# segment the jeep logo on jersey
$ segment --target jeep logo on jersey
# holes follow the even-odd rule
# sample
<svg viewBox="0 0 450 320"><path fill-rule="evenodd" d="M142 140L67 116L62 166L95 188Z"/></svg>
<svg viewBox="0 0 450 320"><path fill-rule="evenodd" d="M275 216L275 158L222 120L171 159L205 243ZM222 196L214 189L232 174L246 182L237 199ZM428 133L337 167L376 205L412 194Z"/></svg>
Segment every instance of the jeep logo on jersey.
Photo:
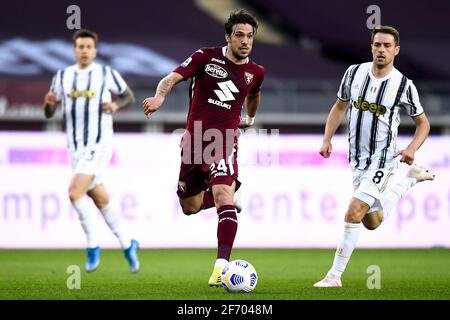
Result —
<svg viewBox="0 0 450 320"><path fill-rule="evenodd" d="M228 76L228 75L227 71L223 68L215 64L207 64L205 67L205 72L211 76L217 78L227 78Z"/></svg>
<svg viewBox="0 0 450 320"><path fill-rule="evenodd" d="M366 101L363 101L362 97L359 97L358 100L353 103L353 107L357 109L361 109L363 111L368 111L375 114L377 117L386 113L387 109L385 106L374 103L370 103Z"/></svg>

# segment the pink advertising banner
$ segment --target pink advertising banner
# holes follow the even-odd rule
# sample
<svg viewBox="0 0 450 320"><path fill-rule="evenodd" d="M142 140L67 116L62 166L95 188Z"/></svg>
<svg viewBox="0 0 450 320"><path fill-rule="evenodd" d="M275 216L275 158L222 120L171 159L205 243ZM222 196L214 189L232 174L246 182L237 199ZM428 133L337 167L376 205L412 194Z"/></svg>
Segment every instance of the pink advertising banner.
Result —
<svg viewBox="0 0 450 320"><path fill-rule="evenodd" d="M347 136L336 136L333 141L333 156L325 160L317 153L323 137L314 135L277 135L273 132L248 132L241 135L239 150L239 173L242 184L244 210L238 215L239 226L235 247L335 247L340 237L345 212L353 191L350 170L347 160ZM61 133L0 133L0 248L84 248L85 238L76 214L71 207L67 193L71 172L67 157L65 136ZM105 184L113 202L120 210L123 223L129 233L140 241L142 247L216 247L217 214L212 209L187 217L180 210L176 194L180 157L180 134L115 134L113 158L105 173ZM416 155L416 160L437 173L436 181L420 183L410 190L380 227L373 231L363 230L359 240L359 247L417 247L450 246L450 136L429 138ZM101 246L113 248L120 246L98 212L96 222ZM408 144L410 137L400 137L397 143L400 148ZM405 174L407 166L402 164L396 178ZM93 203L91 209L97 211Z"/></svg>

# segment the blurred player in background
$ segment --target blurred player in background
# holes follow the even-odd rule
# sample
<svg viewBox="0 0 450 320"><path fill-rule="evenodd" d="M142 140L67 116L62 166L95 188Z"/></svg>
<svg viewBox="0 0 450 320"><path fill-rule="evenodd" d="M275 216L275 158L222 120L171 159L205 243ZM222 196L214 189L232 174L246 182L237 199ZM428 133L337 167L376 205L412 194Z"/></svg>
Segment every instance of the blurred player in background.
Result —
<svg viewBox="0 0 450 320"><path fill-rule="evenodd" d="M171 88L180 82L191 78L190 99L186 130L182 140L182 158L177 192L183 212L187 215L194 214L204 209L216 206L218 217L218 227L217 231L218 243L217 259L209 282L209 286L221 286L221 271L228 264L238 225L234 195L239 187L237 155L239 128L253 125L255 115L260 102L260 90L264 77L264 68L249 59L258 25L254 17L243 10L231 13L225 24L225 38L227 45L223 47L203 48L196 51L184 62L159 82L155 95L144 100L143 105L144 113L149 117L160 108ZM210 159L204 157L211 140L207 138L208 132L215 132L222 136L213 141L220 144L220 150ZM245 101L247 114L245 118L239 118ZM230 142L226 137L230 131L234 135ZM195 145L201 145L200 151L195 149Z"/></svg>
<svg viewBox="0 0 450 320"><path fill-rule="evenodd" d="M98 37L94 32L84 29L76 31L73 37L76 64L58 71L53 79L50 90L44 98L44 111L47 118L52 117L58 105L62 105L63 118L66 131L71 164L74 174L69 185L69 198L79 217L80 222L87 237L88 246L87 253L86 272L92 272L98 267L100 260L100 249L94 224L95 213L91 210L91 204L86 194L90 197L101 212L108 226L119 240L132 272L137 272L139 268L138 251L138 242L130 238L122 228L117 210L110 204L108 195L103 184L102 172L109 163L112 155L112 137L113 133L112 114L121 108L131 104L134 100L134 95L118 72L110 67L98 64L94 62L97 52ZM119 96L113 103L111 93Z"/></svg>
<svg viewBox="0 0 450 320"><path fill-rule="evenodd" d="M345 216L344 232L342 240L337 249L332 267L324 279L314 284L315 287L342 287L341 278L358 239L361 223L371 231L378 227L400 199L409 189L419 182L434 179L434 174L414 163L415 153L427 138L430 127L419 98L415 85L394 67L394 60L400 49L400 34L395 28L388 26L380 26L372 30L371 48L373 61L349 67L343 78L337 94L338 99L331 109L327 121L322 145L319 153L326 158L330 157L332 150L331 139L347 111L349 126L349 159L353 174L354 193ZM400 120L399 112L402 107L414 120L416 127L415 135L409 145L404 149L397 151L396 146L397 131ZM389 183L399 164L398 155L401 161L410 165L407 175L395 185Z"/></svg>

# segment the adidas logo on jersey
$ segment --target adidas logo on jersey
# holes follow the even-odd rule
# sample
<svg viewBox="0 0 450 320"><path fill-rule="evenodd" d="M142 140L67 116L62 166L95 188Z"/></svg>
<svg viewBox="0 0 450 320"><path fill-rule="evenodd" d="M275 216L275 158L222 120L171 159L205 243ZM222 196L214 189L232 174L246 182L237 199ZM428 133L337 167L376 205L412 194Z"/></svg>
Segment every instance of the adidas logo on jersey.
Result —
<svg viewBox="0 0 450 320"><path fill-rule="evenodd" d="M377 117L382 115L386 113L387 109L386 107L380 104L373 103L369 103L369 102L363 100L362 97L359 97L358 100L353 103L353 107L357 109L361 109L363 111L368 111L375 114Z"/></svg>

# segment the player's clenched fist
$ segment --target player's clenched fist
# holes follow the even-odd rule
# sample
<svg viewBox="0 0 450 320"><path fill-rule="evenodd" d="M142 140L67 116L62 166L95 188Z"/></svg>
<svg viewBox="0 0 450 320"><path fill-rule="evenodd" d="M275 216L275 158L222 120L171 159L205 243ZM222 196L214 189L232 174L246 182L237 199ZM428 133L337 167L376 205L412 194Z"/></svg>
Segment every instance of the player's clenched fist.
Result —
<svg viewBox="0 0 450 320"><path fill-rule="evenodd" d="M159 109L164 101L164 98L160 97L150 97L143 100L143 109L144 113L148 118L155 112Z"/></svg>
<svg viewBox="0 0 450 320"><path fill-rule="evenodd" d="M332 144L330 142L326 141L324 141L319 151L320 154L325 158L329 158L331 154L332 150Z"/></svg>
<svg viewBox="0 0 450 320"><path fill-rule="evenodd" d="M48 105L52 106L56 105L57 101L57 94L53 92L49 92L45 95L44 100L44 105Z"/></svg>

